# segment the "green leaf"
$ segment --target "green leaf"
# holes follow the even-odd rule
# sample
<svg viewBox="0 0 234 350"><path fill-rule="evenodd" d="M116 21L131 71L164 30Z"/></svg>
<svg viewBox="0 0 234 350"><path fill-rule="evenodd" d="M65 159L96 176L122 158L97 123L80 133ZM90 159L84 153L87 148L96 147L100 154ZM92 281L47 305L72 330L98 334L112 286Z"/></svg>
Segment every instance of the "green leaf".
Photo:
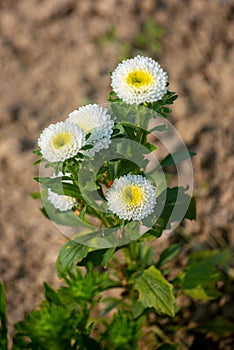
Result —
<svg viewBox="0 0 234 350"><path fill-rule="evenodd" d="M37 165L43 162L44 161L43 157L42 159L40 159L34 162L33 165Z"/></svg>
<svg viewBox="0 0 234 350"><path fill-rule="evenodd" d="M115 252L116 248L114 247L107 249L103 256L102 264L104 268L107 268L109 261L113 256Z"/></svg>
<svg viewBox="0 0 234 350"><path fill-rule="evenodd" d="M159 270L152 266L144 271L137 274L135 278L135 282L134 286L137 291L138 289L139 295L139 301L146 307L151 307L155 308L156 312L160 314L165 314L169 316L173 317L175 313L175 300L173 292L173 287L164 277Z"/></svg>
<svg viewBox="0 0 234 350"><path fill-rule="evenodd" d="M55 305L59 306L63 306L63 304L57 292L52 288L45 282L44 283L44 293L45 297L49 303Z"/></svg>
<svg viewBox="0 0 234 350"><path fill-rule="evenodd" d="M164 132L162 131L167 131L169 128L169 126L164 124L156 126L149 130L149 133L152 133L153 131Z"/></svg>
<svg viewBox="0 0 234 350"><path fill-rule="evenodd" d="M166 167L172 165L177 164L189 158L190 158L197 154L194 152L190 152L186 150L179 150L171 154L170 154L163 159L160 163L161 167Z"/></svg>
<svg viewBox="0 0 234 350"><path fill-rule="evenodd" d="M202 324L199 328L204 330L212 332L223 338L226 337L230 336L234 331L234 323L220 316L218 316Z"/></svg>
<svg viewBox="0 0 234 350"><path fill-rule="evenodd" d="M165 198L165 193L161 193L159 197L158 198L158 203L162 202L161 203L164 207L160 217L162 221L159 225L165 228L170 226L170 221L172 220L171 215L172 211L174 211L174 220L179 218L181 220L186 218L194 217L197 214L191 211L195 209L192 205L190 210L185 208L189 208L191 201L195 201L185 192L186 190L182 187L174 187L172 188L167 188L166 191L166 201ZM186 210L183 217L180 215ZM189 216L187 217L187 213Z"/></svg>
<svg viewBox="0 0 234 350"><path fill-rule="evenodd" d="M92 178L89 182L88 180L83 187L83 191L85 189L87 191L95 191L100 188L95 182L95 180L94 182Z"/></svg>
<svg viewBox="0 0 234 350"><path fill-rule="evenodd" d="M89 229L93 232L94 227L91 225L80 219L80 217L75 214L72 210L64 212L59 212L61 211L56 210L47 197L47 191L45 191L41 193L42 201L43 201L44 207L42 210L43 214L48 218L58 224L74 227L85 229Z"/></svg>
<svg viewBox="0 0 234 350"><path fill-rule="evenodd" d="M111 91L107 100L110 102L122 102L122 101L119 97L118 99L118 95L113 91Z"/></svg>
<svg viewBox="0 0 234 350"><path fill-rule="evenodd" d="M38 156L42 156L40 149L36 149L38 150L33 150L32 153L38 155Z"/></svg>
<svg viewBox="0 0 234 350"><path fill-rule="evenodd" d="M58 257L56 261L56 266L58 273L59 277L62 277L67 275L69 271L74 270L75 266L76 266L77 262L81 261L87 256L89 248L87 246L81 245L76 242L72 240L71 240L65 244L61 249L59 253Z"/></svg>
<svg viewBox="0 0 234 350"><path fill-rule="evenodd" d="M7 325L6 306L5 291L4 286L2 282L0 282L0 349L3 350L7 350L8 348L8 344L7 331L8 333Z"/></svg>
<svg viewBox="0 0 234 350"><path fill-rule="evenodd" d="M166 342L170 343L170 339L163 329L156 324L154 324L152 328L152 332L153 331L155 336L157 337L155 338L162 340L165 344Z"/></svg>
<svg viewBox="0 0 234 350"><path fill-rule="evenodd" d="M126 159L122 159L117 162L116 163L117 167L115 177L119 177L130 173L135 171L139 171L139 166L130 160Z"/></svg>
<svg viewBox="0 0 234 350"><path fill-rule="evenodd" d="M41 198L41 194L38 192L30 192L30 196L34 199L40 199Z"/></svg>
<svg viewBox="0 0 234 350"><path fill-rule="evenodd" d="M168 115L171 111L171 109L167 107L164 106L169 105L170 105L174 103L174 101L179 97L173 92L167 91L167 93L159 100L155 102L151 103L147 103L146 106L151 109L158 112L161 115L165 118L168 118Z"/></svg>
<svg viewBox="0 0 234 350"><path fill-rule="evenodd" d="M158 261L156 264L156 267L159 268L163 265L170 261L172 259L176 257L180 251L181 249L181 245L177 243L173 244L167 248L162 252Z"/></svg>
<svg viewBox="0 0 234 350"><path fill-rule="evenodd" d="M162 192L160 194L157 199L157 205L155 209L155 216L158 217L152 225L152 228L143 235L140 239L140 241L148 241L160 237L164 229L169 229L173 221L185 219L185 218L192 219L196 216L196 211L195 200L185 193L185 189L182 187L174 187L172 188L167 188ZM173 216L171 215L173 210ZM193 202L191 205L191 201Z"/></svg>
<svg viewBox="0 0 234 350"><path fill-rule="evenodd" d="M121 300L114 298L107 298L103 300L102 301L105 306L104 309L100 312L99 317L103 317L107 314L112 310L116 308L118 308L119 305L122 304L122 300Z"/></svg>
<svg viewBox="0 0 234 350"><path fill-rule="evenodd" d="M94 267L101 265L103 258L104 255L106 251L106 249L97 249L99 250L92 251L87 254L88 255L77 264L80 266L87 266L91 262Z"/></svg>
<svg viewBox="0 0 234 350"><path fill-rule="evenodd" d="M143 317L136 320L132 319L132 314L127 312L120 311L117 313L115 313L110 324L106 324L106 328L105 333L102 333L102 339L106 345L103 349L117 350L121 350L138 349L137 343L141 337L141 333L142 323L144 319Z"/></svg>
<svg viewBox="0 0 234 350"><path fill-rule="evenodd" d="M154 247L153 246L140 243L140 245L138 242L139 252L139 258L141 265L144 268L146 268L152 265L154 261L155 251Z"/></svg>
<svg viewBox="0 0 234 350"><path fill-rule="evenodd" d="M160 230L160 232L155 229L150 229L152 230L149 230L142 236L141 237L138 241L141 242L148 242L152 240L156 240L155 239L160 237L162 233L162 230Z"/></svg>
<svg viewBox="0 0 234 350"><path fill-rule="evenodd" d="M138 318L144 311L145 310L145 306L141 303L142 302L136 301L133 306L133 309L132 310L134 319Z"/></svg>
<svg viewBox="0 0 234 350"><path fill-rule="evenodd" d="M191 220L195 220L196 218L196 202L195 197L192 197L188 208L184 218Z"/></svg>
<svg viewBox="0 0 234 350"><path fill-rule="evenodd" d="M34 179L46 188L49 188L54 192L61 195L64 195L76 198L80 198L80 191L78 187L72 183L69 183L72 181L71 177L63 176L61 177L52 178L48 177L41 178L39 177L35 177ZM63 182L66 181L71 181L69 182Z"/></svg>
<svg viewBox="0 0 234 350"><path fill-rule="evenodd" d="M80 266L85 266L87 267L90 262L91 262L94 267L99 266L102 264L104 268L106 268L110 258L112 257L115 251L115 248L110 248L108 249L98 249L90 251L84 259L77 264Z"/></svg>
<svg viewBox="0 0 234 350"><path fill-rule="evenodd" d="M223 251L214 250L212 251L206 250L198 252L192 254L187 264L183 270L179 273L175 281L184 291L188 296L195 299L205 300L209 300L216 299L223 294L216 290L216 284L219 280L223 280L224 276L218 267L226 264L230 260L231 256L230 251L227 249Z"/></svg>
<svg viewBox="0 0 234 350"><path fill-rule="evenodd" d="M158 149L157 148L155 145L154 145L148 142L149 143L144 144L144 146L152 152Z"/></svg>
<svg viewBox="0 0 234 350"><path fill-rule="evenodd" d="M48 302L43 302L37 310L33 310L30 314L26 315L25 320L15 325L16 333L14 336L14 343L13 350L29 349L34 350L51 349L55 350L64 349L71 350L70 343L70 339L72 339L74 332L73 324L77 321L73 319L77 316L75 314L71 315L70 310L67 308L56 306L51 306Z"/></svg>

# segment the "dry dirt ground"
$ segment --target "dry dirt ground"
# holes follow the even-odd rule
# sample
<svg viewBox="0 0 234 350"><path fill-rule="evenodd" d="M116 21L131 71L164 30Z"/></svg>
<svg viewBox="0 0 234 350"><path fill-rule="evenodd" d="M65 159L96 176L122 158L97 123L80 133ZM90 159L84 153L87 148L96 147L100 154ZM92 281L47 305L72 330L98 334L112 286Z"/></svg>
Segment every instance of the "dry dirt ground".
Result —
<svg viewBox="0 0 234 350"><path fill-rule="evenodd" d="M28 193L39 189L32 178L38 175L38 168L31 164L37 159L33 154L40 131L51 123L62 120L74 109L88 102L105 103L110 89L109 71L114 69L123 54L125 48L131 46L147 21L152 20L163 27L165 32L160 53L154 57L169 74L170 90L178 93L180 97L174 107L171 119L190 149L198 153L194 159L195 193L197 199L198 217L196 223L188 223L185 227L189 234L213 247L234 244L234 206L233 202L234 184L234 147L233 126L234 106L233 101L234 79L234 2L226 0L147 0L141 1L127 0L85 0L0 0L0 177L1 183L0 222L0 278L4 281L7 295L10 330L13 323L22 319L24 313L35 307L42 298L42 283L45 279L54 286L59 284L55 271L54 264L59 249L65 240L52 223L46 220L39 211L40 202L32 200Z"/></svg>

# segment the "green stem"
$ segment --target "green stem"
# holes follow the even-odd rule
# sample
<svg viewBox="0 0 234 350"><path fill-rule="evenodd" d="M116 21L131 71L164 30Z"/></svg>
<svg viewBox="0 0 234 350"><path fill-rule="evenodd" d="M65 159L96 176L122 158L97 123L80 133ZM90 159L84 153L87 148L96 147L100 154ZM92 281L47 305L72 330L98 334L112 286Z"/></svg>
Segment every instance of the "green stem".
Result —
<svg viewBox="0 0 234 350"><path fill-rule="evenodd" d="M139 252L139 247L137 242L135 241L130 244L129 245L129 254L132 261L136 261L138 260Z"/></svg>

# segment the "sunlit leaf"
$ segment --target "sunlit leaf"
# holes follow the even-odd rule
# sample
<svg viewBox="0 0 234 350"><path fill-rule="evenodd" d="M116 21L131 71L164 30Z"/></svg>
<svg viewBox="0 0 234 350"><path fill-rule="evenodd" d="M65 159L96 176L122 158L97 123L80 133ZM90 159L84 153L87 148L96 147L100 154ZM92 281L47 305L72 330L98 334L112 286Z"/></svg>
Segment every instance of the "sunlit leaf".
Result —
<svg viewBox="0 0 234 350"><path fill-rule="evenodd" d="M173 292L173 287L164 277L159 270L152 266L146 270L137 274L135 278L135 282L134 287L138 290L139 294L139 301L146 307L151 307L155 308L156 312L160 314L165 314L169 316L173 317L175 313L175 300Z"/></svg>

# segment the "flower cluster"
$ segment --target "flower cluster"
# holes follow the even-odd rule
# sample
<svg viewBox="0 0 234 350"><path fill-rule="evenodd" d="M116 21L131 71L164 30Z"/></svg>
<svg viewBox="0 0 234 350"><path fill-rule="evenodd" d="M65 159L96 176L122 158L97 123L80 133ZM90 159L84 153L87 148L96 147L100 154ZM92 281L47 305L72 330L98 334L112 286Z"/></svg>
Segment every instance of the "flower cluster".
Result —
<svg viewBox="0 0 234 350"><path fill-rule="evenodd" d="M76 212L80 212L77 207L78 203L82 203L82 207L89 213L89 207L82 196L79 187L79 165L87 158L93 159L103 150L109 147L113 138L127 138L144 144L142 136L133 129L138 126L132 125L130 132L124 124L120 126L116 121L112 108L108 109L96 104L88 104L72 111L64 121L52 124L43 131L38 140L39 150L43 160L49 161L50 166L56 168L60 164L61 173L56 170L56 174L51 177L50 181L55 181L56 177L65 176L70 180L64 181L66 190L64 194L58 193L56 186L48 187L48 199L57 211L65 211L76 209ZM129 172L121 176L117 170L121 167L121 160L106 161L105 169L98 177L97 188L105 189L102 194L105 199L108 210L113 215L112 224L116 224L116 219L140 221L153 213L156 202L156 193L155 186L144 175ZM141 56L125 60L117 66L111 75L113 92L121 102L130 105L143 105L152 108L149 104L158 102L167 93L168 77L157 62L150 58ZM95 211L90 210L93 216Z"/></svg>
<svg viewBox="0 0 234 350"><path fill-rule="evenodd" d="M43 131L38 141L42 156L47 160L51 162L60 162L73 157L78 154L86 144L93 145L91 149L86 151L86 155L93 156L98 151L103 148L107 148L110 143L110 139L114 123L109 114L108 115L108 110L100 106L95 104L82 107L70 113L66 121L51 125ZM90 134L88 141L84 136Z"/></svg>

